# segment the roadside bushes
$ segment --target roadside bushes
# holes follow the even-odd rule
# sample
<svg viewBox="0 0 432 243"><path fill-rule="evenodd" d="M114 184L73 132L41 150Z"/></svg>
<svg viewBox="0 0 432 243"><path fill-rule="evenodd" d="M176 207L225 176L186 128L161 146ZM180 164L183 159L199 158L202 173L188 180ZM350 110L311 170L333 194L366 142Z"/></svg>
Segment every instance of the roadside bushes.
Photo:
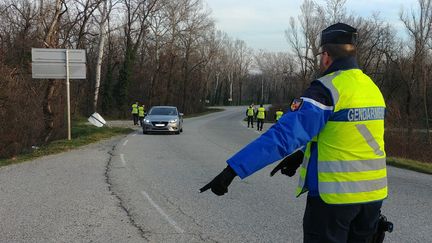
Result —
<svg viewBox="0 0 432 243"><path fill-rule="evenodd" d="M9 67L0 63L0 158L10 158L20 153L31 150L32 145L40 145L45 143L41 135L44 131L43 101L44 93L47 83L42 80L32 80L30 75L24 70ZM65 136L64 115L59 115L55 117L54 123L57 128L51 140ZM57 114L63 114L64 106L60 95L56 95L56 104L53 108ZM53 92L60 92L60 90L56 90Z"/></svg>

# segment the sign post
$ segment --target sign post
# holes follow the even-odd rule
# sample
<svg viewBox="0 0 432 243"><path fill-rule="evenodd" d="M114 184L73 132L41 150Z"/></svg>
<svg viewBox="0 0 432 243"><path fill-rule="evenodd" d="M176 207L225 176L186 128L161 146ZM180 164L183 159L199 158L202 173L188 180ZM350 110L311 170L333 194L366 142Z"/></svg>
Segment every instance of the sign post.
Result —
<svg viewBox="0 0 432 243"><path fill-rule="evenodd" d="M67 112L68 140L71 140L70 94L70 84L69 79L86 79L86 61L85 50L52 49L36 48L32 48L32 78L37 79L66 79Z"/></svg>
<svg viewBox="0 0 432 243"><path fill-rule="evenodd" d="M67 101L67 112L68 130L68 140L71 140L71 127L70 108L70 91L69 72L69 60L68 49L65 50L66 64L66 83Z"/></svg>

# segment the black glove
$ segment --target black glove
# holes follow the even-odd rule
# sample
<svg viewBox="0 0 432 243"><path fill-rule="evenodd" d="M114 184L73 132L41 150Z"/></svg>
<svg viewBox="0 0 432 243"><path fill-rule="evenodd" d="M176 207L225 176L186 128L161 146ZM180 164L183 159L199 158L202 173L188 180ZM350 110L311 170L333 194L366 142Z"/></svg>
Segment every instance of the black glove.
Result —
<svg viewBox="0 0 432 243"><path fill-rule="evenodd" d="M228 187L237 175L233 169L228 165L224 170L211 181L206 185L200 189L201 193L208 190L209 188L215 194L219 196L221 196L228 192Z"/></svg>
<svg viewBox="0 0 432 243"><path fill-rule="evenodd" d="M277 171L281 170L281 173L290 177L291 177L295 174L297 169L301 164L303 161L304 154L303 151L299 150L294 153L286 157L271 171L270 176L273 176Z"/></svg>

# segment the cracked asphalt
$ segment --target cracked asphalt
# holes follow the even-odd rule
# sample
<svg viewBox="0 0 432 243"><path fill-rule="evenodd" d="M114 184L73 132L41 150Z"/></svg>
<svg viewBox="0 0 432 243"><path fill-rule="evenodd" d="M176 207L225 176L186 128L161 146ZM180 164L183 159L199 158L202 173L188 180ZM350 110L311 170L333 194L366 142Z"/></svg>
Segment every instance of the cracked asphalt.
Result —
<svg viewBox="0 0 432 243"><path fill-rule="evenodd" d="M220 172L226 165L226 159L260 134L254 130L246 128L243 120L244 107L230 107L226 111L185 120L184 131L181 135L143 135L138 128L131 134L88 146L78 150L42 158L21 164L0 168L0 242L302 242L302 220L306 197L294 198L298 177L290 178L280 175L268 177L273 165L243 180L235 178L226 196L218 197L208 191L200 194L198 190ZM387 236L386 242L429 242L432 238L432 212L429 205L432 197L432 176L388 167L390 197L384 203L383 212L395 225L395 231ZM111 125L130 126L131 122L115 121Z"/></svg>
<svg viewBox="0 0 432 243"><path fill-rule="evenodd" d="M119 205L119 199L110 191L105 172L109 161L111 157L109 152L122 138L117 138L90 145L73 151L45 157L32 161L0 168L0 242L142 242L142 237L137 229Z"/></svg>

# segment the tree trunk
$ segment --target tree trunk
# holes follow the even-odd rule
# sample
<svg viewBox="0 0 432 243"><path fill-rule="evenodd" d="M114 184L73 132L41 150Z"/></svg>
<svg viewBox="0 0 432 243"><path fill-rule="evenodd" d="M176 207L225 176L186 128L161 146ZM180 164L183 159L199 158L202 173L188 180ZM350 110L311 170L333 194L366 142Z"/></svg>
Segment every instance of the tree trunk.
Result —
<svg viewBox="0 0 432 243"><path fill-rule="evenodd" d="M216 75L216 82L214 92L213 104L212 102L213 106L214 105L218 104L218 95L219 79L219 72L217 72Z"/></svg>
<svg viewBox="0 0 432 243"><path fill-rule="evenodd" d="M425 121L427 136L427 141L430 145L431 143L430 129L429 122L428 106L427 89L427 74L425 70L423 70L423 82L424 80L423 89L423 98L425 117L426 121Z"/></svg>
<svg viewBox="0 0 432 243"><path fill-rule="evenodd" d="M184 73L183 84L183 88L182 105L182 111L185 112L186 112L186 104L187 90L189 75L189 48L186 48L185 52L185 58L183 64Z"/></svg>
<svg viewBox="0 0 432 243"><path fill-rule="evenodd" d="M45 127L44 136L44 141L47 142L51 139L54 127L54 115L52 107L52 101L55 89L56 84L54 80L49 80L48 85L45 92L43 104L43 110ZM50 48L55 48L58 44L58 37L56 33L59 27L58 24L61 18L61 17L64 12L61 11L62 9L63 0L56 0L55 7L55 13L52 21L47 33L46 34L44 40L46 46Z"/></svg>
<svg viewBox="0 0 432 243"><path fill-rule="evenodd" d="M166 87L165 104L169 104L171 97L171 87L173 76L173 70L175 62L175 57L174 55L170 55L170 63L168 73L167 83Z"/></svg>
<svg viewBox="0 0 432 243"><path fill-rule="evenodd" d="M105 34L105 28L107 17L108 10L107 7L107 0L105 0L103 4L103 9L101 13L101 20L99 26L100 30L99 31L99 37L100 37L98 49L98 54L96 68L95 87L94 87L93 108L93 112L97 112L97 107L99 92L101 76L101 69L104 51Z"/></svg>
<svg viewBox="0 0 432 243"><path fill-rule="evenodd" d="M44 142L48 142L50 139L52 135L54 126L54 115L51 104L52 104L52 100L55 89L55 80L48 80L48 85L45 92L43 104L44 121L45 125Z"/></svg>
<svg viewBox="0 0 432 243"><path fill-rule="evenodd" d="M242 80L240 77L239 84L239 91L238 104L236 105L242 105Z"/></svg>

